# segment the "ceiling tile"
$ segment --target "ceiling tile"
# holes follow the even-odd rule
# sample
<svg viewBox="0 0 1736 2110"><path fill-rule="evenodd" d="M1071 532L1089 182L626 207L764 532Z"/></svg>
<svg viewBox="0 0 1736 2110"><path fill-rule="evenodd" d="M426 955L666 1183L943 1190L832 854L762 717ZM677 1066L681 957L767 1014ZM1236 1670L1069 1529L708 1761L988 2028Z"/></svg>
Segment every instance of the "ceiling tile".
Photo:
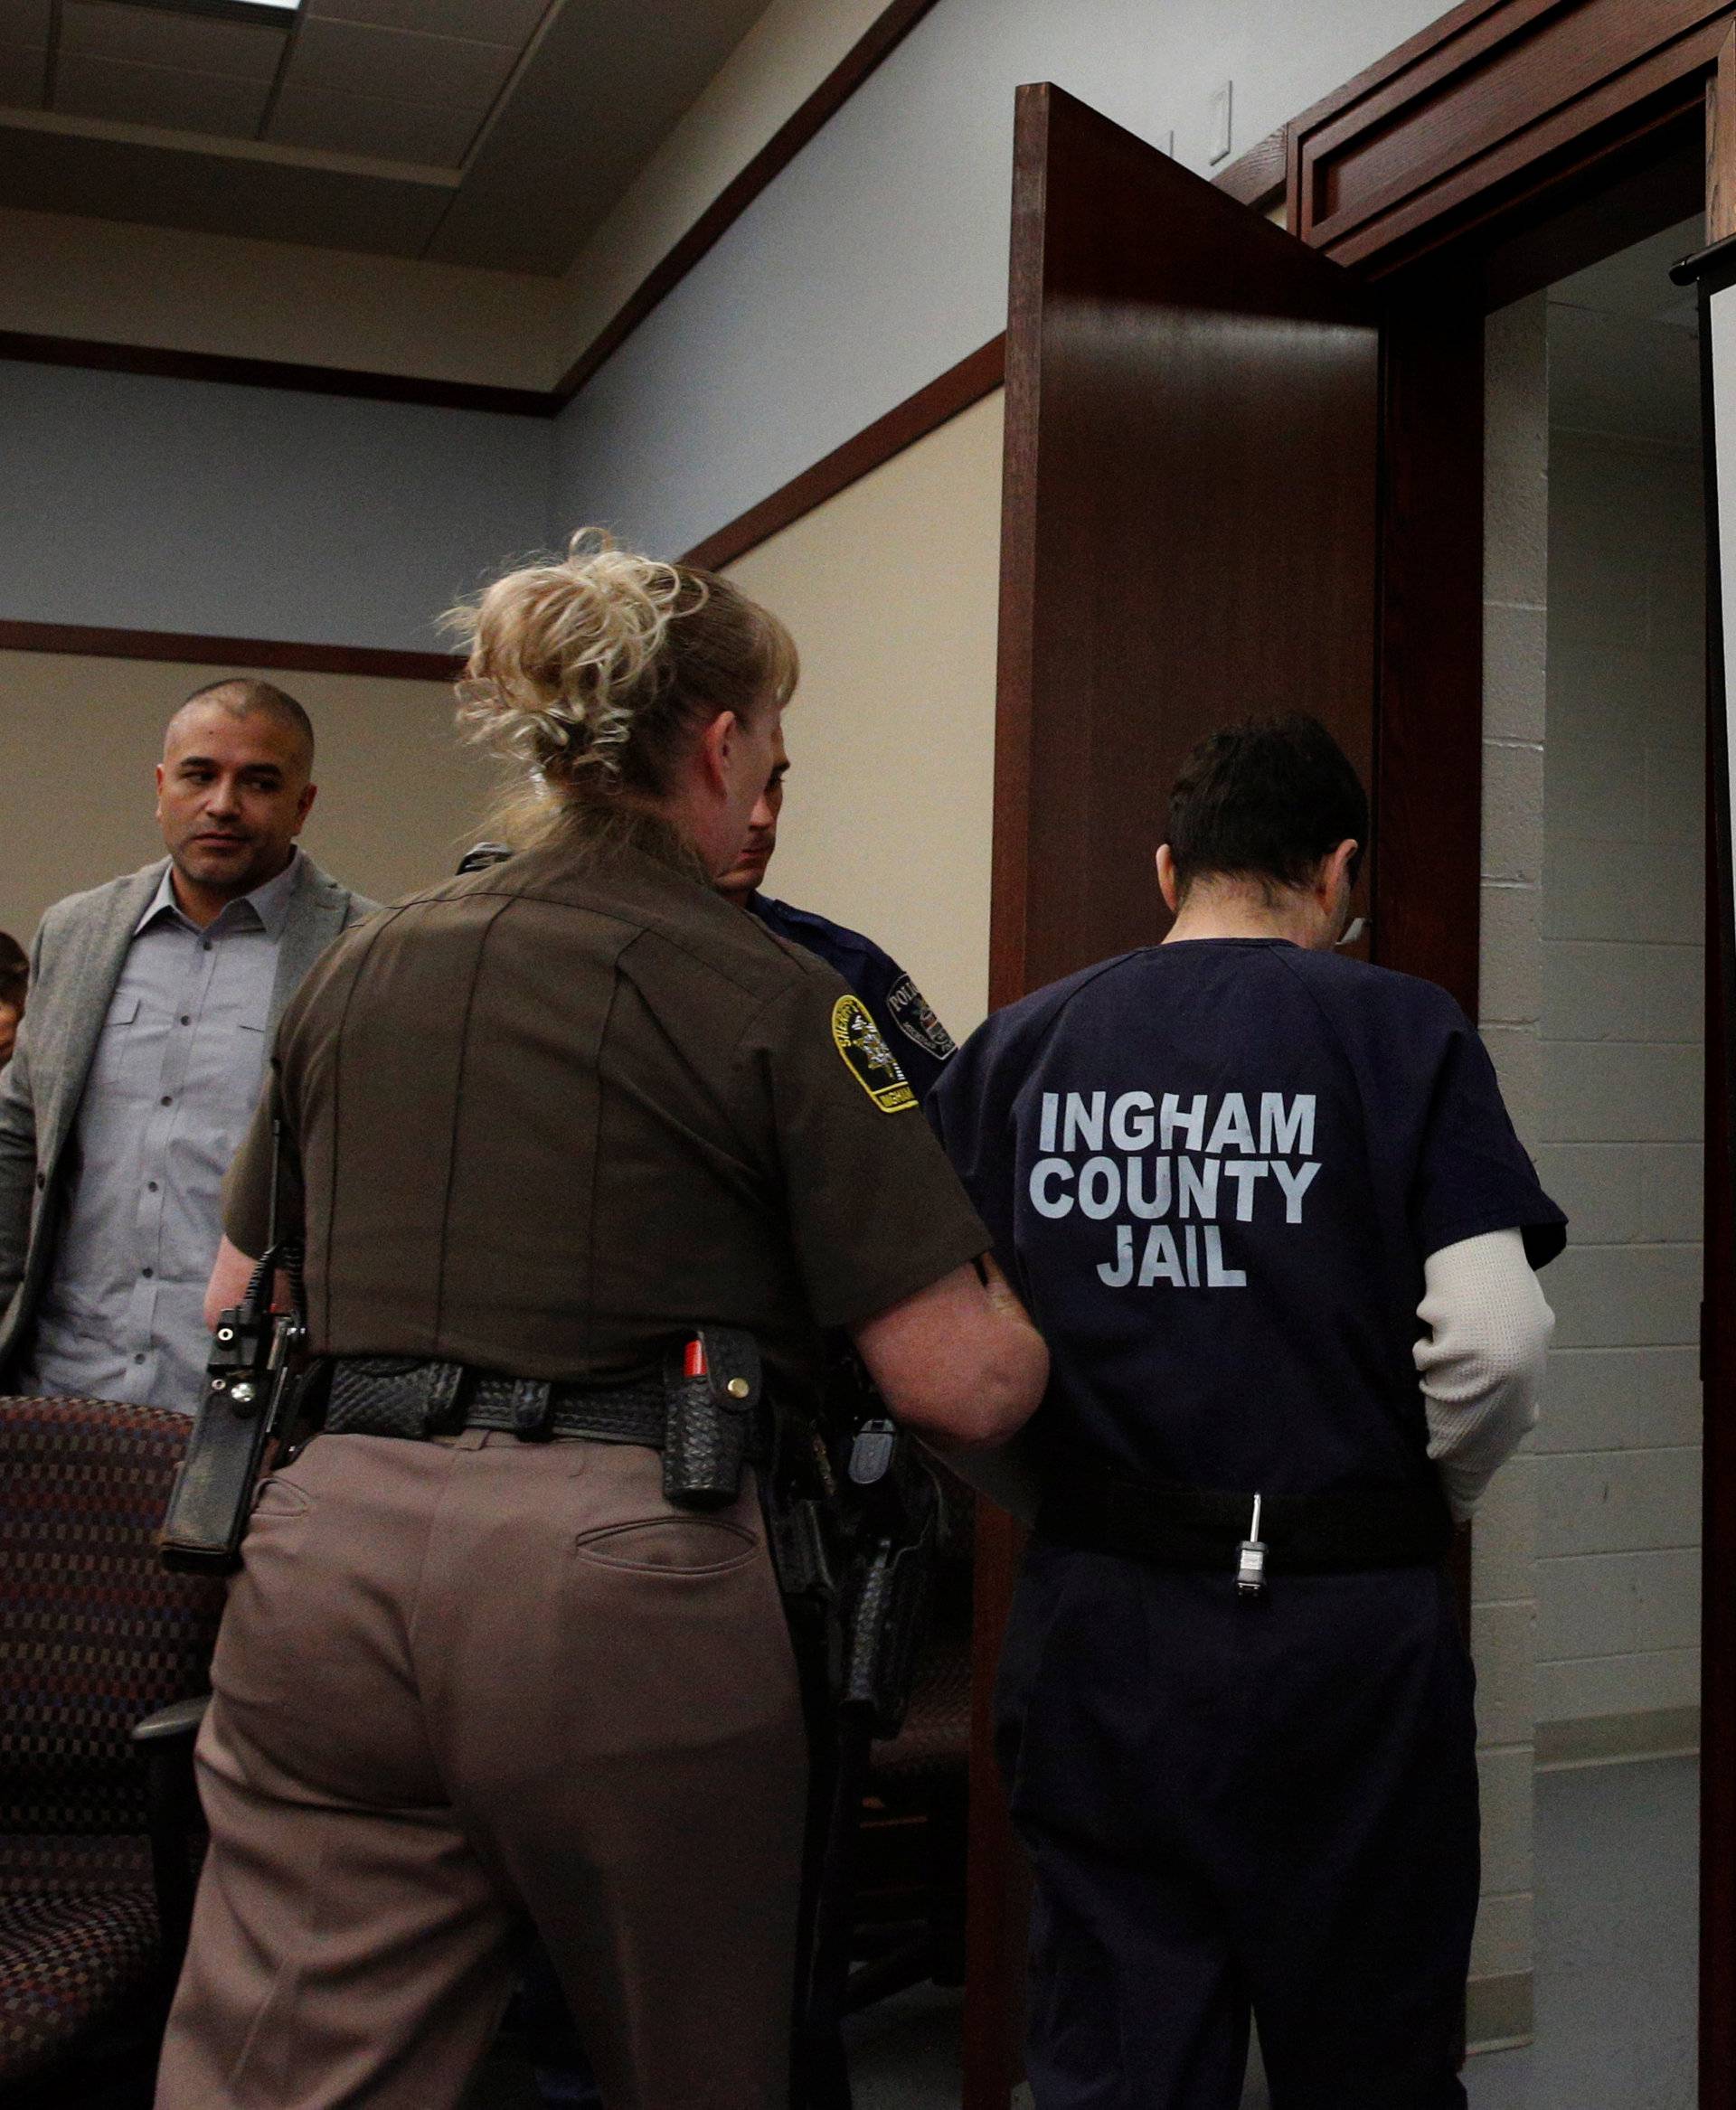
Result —
<svg viewBox="0 0 1736 2110"><path fill-rule="evenodd" d="M266 82L274 79L283 52L287 30L269 24L256 26L142 5L105 4L105 0L63 0L61 44L62 52Z"/></svg>
<svg viewBox="0 0 1736 2110"><path fill-rule="evenodd" d="M252 138L264 112L270 84L134 64L62 52L57 62L53 108L64 113L170 128L214 133L231 138Z"/></svg>
<svg viewBox="0 0 1736 2110"><path fill-rule="evenodd" d="M307 17L335 20L523 47L550 5L552 0L303 0Z"/></svg>
<svg viewBox="0 0 1736 2110"><path fill-rule="evenodd" d="M33 210L90 213L107 218L406 257L419 256L449 202L449 189L423 182L364 179L329 169L230 158L216 146L209 154L90 137L66 137L11 129L0 118L0 193L9 205Z"/></svg>
<svg viewBox="0 0 1736 2110"><path fill-rule="evenodd" d="M50 42L49 29L51 12L50 0L0 0L0 44L45 49Z"/></svg>
<svg viewBox="0 0 1736 2110"><path fill-rule="evenodd" d="M0 104L15 108L35 108L41 105L46 73L46 50L0 43Z"/></svg>
<svg viewBox="0 0 1736 2110"><path fill-rule="evenodd" d="M278 143L439 167L459 167L478 126L477 115L448 106L401 102L303 89L286 82L266 136Z"/></svg>
<svg viewBox="0 0 1736 2110"><path fill-rule="evenodd" d="M303 24L286 73L286 85L374 96L384 99L440 103L484 113L505 82L519 55L515 49L494 44L325 20L308 20Z"/></svg>

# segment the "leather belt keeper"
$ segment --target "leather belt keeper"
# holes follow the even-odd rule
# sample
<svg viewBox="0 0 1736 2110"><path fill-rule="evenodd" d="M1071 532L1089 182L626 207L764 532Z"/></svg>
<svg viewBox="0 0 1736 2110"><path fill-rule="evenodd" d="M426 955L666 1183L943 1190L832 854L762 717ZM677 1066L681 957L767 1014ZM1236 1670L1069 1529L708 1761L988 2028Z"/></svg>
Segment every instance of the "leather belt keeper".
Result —
<svg viewBox="0 0 1736 2110"><path fill-rule="evenodd" d="M614 1387L594 1389L481 1371L458 1364L398 1357L341 1357L335 1360L324 1431L423 1439L471 1428L511 1433L531 1442L573 1436L662 1449L665 1438L665 1403L663 1381L655 1377Z"/></svg>
<svg viewBox="0 0 1736 2110"><path fill-rule="evenodd" d="M1106 1552L1158 1566L1232 1575L1240 1545L1249 1535L1254 1495L1146 1481L1108 1473L1061 1469L1046 1481L1036 1527L1040 1535L1090 1550ZM1454 1529L1443 1496L1431 1486L1340 1490L1306 1496L1264 1495L1260 1533L1271 1573L1317 1574L1438 1564L1450 1549Z"/></svg>

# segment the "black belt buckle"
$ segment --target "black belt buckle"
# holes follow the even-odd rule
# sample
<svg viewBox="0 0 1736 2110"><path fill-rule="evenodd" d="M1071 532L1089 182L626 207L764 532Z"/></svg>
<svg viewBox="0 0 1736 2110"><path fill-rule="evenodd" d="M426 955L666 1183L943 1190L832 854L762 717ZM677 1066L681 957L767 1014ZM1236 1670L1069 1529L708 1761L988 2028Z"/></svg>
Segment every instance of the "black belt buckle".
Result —
<svg viewBox="0 0 1736 2110"><path fill-rule="evenodd" d="M511 1389L512 1431L519 1440L528 1442L547 1442L554 1436L555 1408L552 1386L549 1381L521 1379L513 1381Z"/></svg>

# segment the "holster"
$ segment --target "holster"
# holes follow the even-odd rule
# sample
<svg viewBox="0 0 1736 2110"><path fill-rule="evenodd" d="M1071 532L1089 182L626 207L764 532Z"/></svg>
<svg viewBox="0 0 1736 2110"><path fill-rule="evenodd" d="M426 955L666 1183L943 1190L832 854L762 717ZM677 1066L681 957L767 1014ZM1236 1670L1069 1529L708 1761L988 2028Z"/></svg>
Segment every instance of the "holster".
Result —
<svg viewBox="0 0 1736 2110"><path fill-rule="evenodd" d="M852 1575L844 1621L845 1655L840 1705L867 1712L877 1738L892 1738L901 1729L910 1703L919 1654L927 1633L931 1600L939 1500L926 1469L910 1465L901 1476L896 1526L874 1539Z"/></svg>
<svg viewBox="0 0 1736 2110"><path fill-rule="evenodd" d="M750 1333L740 1329L704 1324L694 1335L703 1351L705 1375L685 1376L681 1353L672 1352L665 1366L665 1437L663 1448L663 1492L672 1504L694 1510L725 1506L740 1494L745 1465L760 1429L762 1411L763 1376L758 1343Z"/></svg>

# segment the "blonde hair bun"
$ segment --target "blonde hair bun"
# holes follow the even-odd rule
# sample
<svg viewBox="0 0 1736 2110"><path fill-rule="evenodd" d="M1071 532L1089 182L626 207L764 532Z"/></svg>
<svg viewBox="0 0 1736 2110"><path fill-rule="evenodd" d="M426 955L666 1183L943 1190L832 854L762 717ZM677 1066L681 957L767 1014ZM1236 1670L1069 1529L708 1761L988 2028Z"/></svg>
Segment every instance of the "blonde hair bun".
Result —
<svg viewBox="0 0 1736 2110"><path fill-rule="evenodd" d="M573 534L563 560L530 563L498 579L476 601L453 609L447 621L468 645L467 676L460 691L459 721L469 735L556 779L587 768L603 777L618 777L621 751L629 742L636 713L654 699L662 649L673 617L694 612L706 599L705 583L694 572L618 549L608 532L591 527Z"/></svg>
<svg viewBox="0 0 1736 2110"><path fill-rule="evenodd" d="M620 550L606 531L588 527L571 537L565 558L533 560L510 571L445 618L467 651L467 676L459 687L459 723L466 735L506 758L516 779L493 824L523 840L554 814L597 808L626 793L654 803L672 790L683 758L706 724L727 711L746 721L788 702L798 678L796 648L782 623L720 575ZM526 771L539 797L525 804Z"/></svg>

